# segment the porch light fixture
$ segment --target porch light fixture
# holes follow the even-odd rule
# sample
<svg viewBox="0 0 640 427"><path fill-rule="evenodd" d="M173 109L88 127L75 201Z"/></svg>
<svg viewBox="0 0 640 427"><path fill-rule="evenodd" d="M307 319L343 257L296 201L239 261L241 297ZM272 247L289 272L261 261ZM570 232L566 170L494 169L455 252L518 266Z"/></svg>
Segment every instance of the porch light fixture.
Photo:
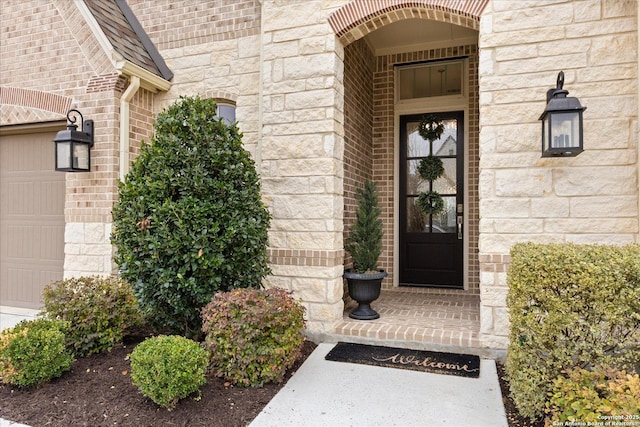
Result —
<svg viewBox="0 0 640 427"><path fill-rule="evenodd" d="M53 141L55 144L55 170L66 172L86 172L90 171L91 164L90 155L90 149L94 144L94 124L93 120L85 120L79 110L71 109L67 114L68 125L66 130L59 131ZM81 125L82 132L77 130L78 126L76 125L77 115L81 120Z"/></svg>
<svg viewBox="0 0 640 427"><path fill-rule="evenodd" d="M542 157L575 157L583 151L583 112L587 108L582 106L577 98L565 96L570 92L563 89L564 81L564 73L560 71L557 78L557 87L547 91L547 106L539 119L542 123Z"/></svg>

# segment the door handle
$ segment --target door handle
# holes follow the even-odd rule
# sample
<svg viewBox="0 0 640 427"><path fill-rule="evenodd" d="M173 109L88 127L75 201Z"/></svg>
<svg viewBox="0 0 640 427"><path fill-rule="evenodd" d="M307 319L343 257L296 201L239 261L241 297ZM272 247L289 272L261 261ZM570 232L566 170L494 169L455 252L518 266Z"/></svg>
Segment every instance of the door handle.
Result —
<svg viewBox="0 0 640 427"><path fill-rule="evenodd" d="M462 240L463 238L463 227L462 229L463 223L463 217L462 215L458 215L457 218L457 236L459 240Z"/></svg>

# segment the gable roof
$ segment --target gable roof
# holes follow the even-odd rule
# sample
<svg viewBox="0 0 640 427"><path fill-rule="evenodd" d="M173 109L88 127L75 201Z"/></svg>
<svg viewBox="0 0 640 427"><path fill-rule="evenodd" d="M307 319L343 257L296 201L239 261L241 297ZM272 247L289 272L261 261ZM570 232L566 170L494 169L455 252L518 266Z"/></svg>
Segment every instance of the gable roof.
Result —
<svg viewBox="0 0 640 427"><path fill-rule="evenodd" d="M173 79L173 74L131 10L125 0L83 0L106 38L113 49L127 61L167 81Z"/></svg>

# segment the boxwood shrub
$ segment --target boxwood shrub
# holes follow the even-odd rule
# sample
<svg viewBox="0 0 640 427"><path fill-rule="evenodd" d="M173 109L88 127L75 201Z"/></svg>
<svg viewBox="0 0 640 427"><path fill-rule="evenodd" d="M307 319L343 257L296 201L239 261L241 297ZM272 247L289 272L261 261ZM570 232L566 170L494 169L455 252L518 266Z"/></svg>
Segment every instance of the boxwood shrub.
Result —
<svg viewBox="0 0 640 427"><path fill-rule="evenodd" d="M3 330L0 334L0 382L23 387L39 385L59 376L70 369L73 357L66 347L65 333L68 329L70 323L59 320L38 319L34 320L23 320L14 327Z"/></svg>
<svg viewBox="0 0 640 427"><path fill-rule="evenodd" d="M44 313L48 318L65 320L69 322L69 326L66 336L68 345L78 357L109 350L123 339L125 333L129 328L142 324L142 316L130 285L125 281L113 276L92 276L67 279L50 284L43 290Z"/></svg>
<svg viewBox="0 0 640 427"><path fill-rule="evenodd" d="M263 278L269 273L267 253L267 238L270 216L261 199L259 178L250 155L242 146L241 134L235 125L228 126L222 119L216 117L216 104L213 100L194 97L183 97L158 115L151 144L144 144L125 179L119 186L119 199L113 209L114 228L111 240L117 248L115 260L123 277L131 283L142 308L154 326L167 333L195 337L201 333L200 309L208 303L215 292L238 288L259 287Z"/></svg>
<svg viewBox="0 0 640 427"><path fill-rule="evenodd" d="M205 343L210 352L211 368L214 374L240 386L260 386L268 382L281 382L286 372L298 358L304 341L304 308L283 289L274 288L269 290L239 289L216 294L202 312Z"/></svg>
<svg viewBox="0 0 640 427"><path fill-rule="evenodd" d="M181 336L167 336L161 335L147 339L135 347L130 356L131 370L131 376L133 383L143 395L152 399L155 403L168 409L173 409L179 400L199 390L206 381L205 376L208 364L207 352L196 342Z"/></svg>
<svg viewBox="0 0 640 427"><path fill-rule="evenodd" d="M544 415L545 403L552 390L554 380L565 370L575 368L589 369L596 365L631 368L640 358L640 245L625 246L521 243L511 249L511 262L508 274L508 292L507 301L510 317L510 342L506 364L506 370L513 399L521 414L533 419L539 419Z"/></svg>

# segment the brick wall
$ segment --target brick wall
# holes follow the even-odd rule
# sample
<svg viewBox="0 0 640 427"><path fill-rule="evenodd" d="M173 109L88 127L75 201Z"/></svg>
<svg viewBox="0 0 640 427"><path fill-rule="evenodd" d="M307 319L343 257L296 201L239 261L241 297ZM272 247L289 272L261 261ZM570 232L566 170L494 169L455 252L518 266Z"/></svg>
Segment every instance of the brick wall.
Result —
<svg viewBox="0 0 640 427"><path fill-rule="evenodd" d="M374 178L380 192L385 227L384 248L380 264L391 273L384 283L387 288L393 285L394 201L394 143L395 139L394 118L394 95L395 91L394 66L407 63L461 57L467 57L469 61L469 77L468 116L464 118L469 121L469 134L466 142L468 150L468 169L464 172L468 175L467 188L469 203L466 207L468 214L467 227L469 231L469 240L467 244L469 249L468 266L468 290L470 294L479 294L478 231L478 125L478 89L477 82L478 50L476 45L463 46L387 55L377 57L374 75L374 162L376 166L373 170Z"/></svg>
<svg viewBox="0 0 640 427"><path fill-rule="evenodd" d="M355 219L357 210L356 189L362 188L366 179L373 180L373 70L375 59L365 40L361 39L347 46L344 51L344 67L346 71L344 76L345 132L344 159L344 239L348 236L352 225ZM344 265L348 268L352 263L349 254L345 253ZM345 299L349 296L345 287Z"/></svg>

